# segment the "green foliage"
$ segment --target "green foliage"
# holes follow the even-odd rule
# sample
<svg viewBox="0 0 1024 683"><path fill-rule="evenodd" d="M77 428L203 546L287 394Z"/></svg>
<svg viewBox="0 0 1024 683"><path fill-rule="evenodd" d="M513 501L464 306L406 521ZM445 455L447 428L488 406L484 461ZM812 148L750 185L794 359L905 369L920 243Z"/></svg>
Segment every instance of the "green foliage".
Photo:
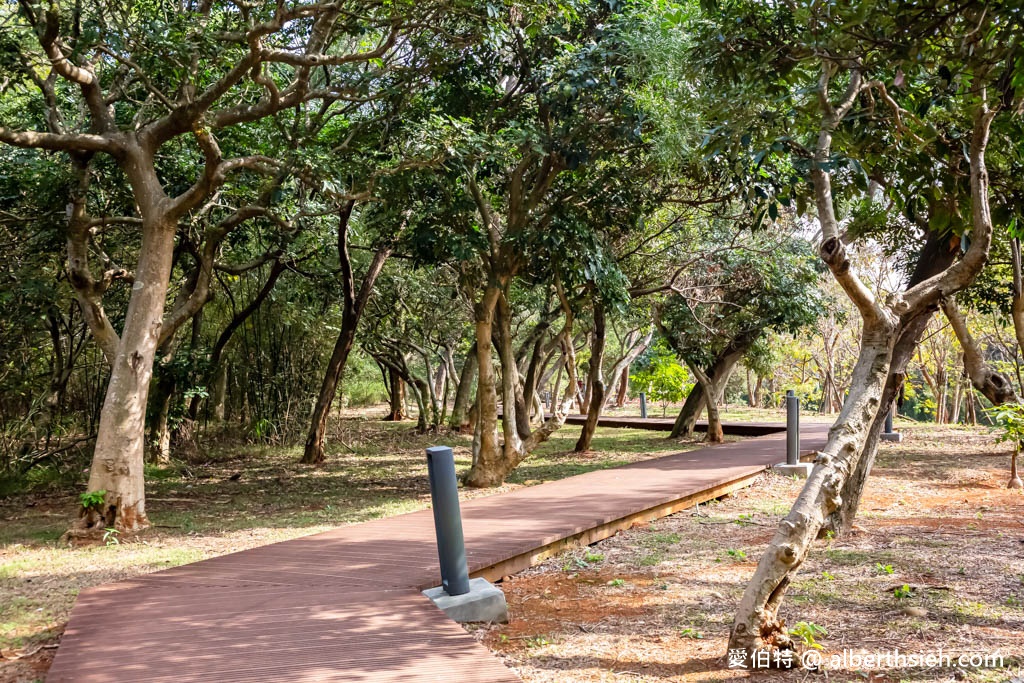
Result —
<svg viewBox="0 0 1024 683"><path fill-rule="evenodd" d="M817 639L827 637L827 629L812 622L800 621L787 629L787 633L798 638L803 642L805 646L814 649L823 649L821 645L817 642Z"/></svg>
<svg viewBox="0 0 1024 683"><path fill-rule="evenodd" d="M96 491L84 492L79 495L80 506L88 510L100 509L103 506L107 491L102 489Z"/></svg>
<svg viewBox="0 0 1024 683"><path fill-rule="evenodd" d="M1018 450L1024 447L1024 404L1018 403L1008 403L992 411L993 418L1000 431L997 441L1010 443Z"/></svg>
<svg viewBox="0 0 1024 683"><path fill-rule="evenodd" d="M891 564L887 564L883 565L881 562L876 562L875 566L875 570L877 574L890 575L894 574L895 570Z"/></svg>
<svg viewBox="0 0 1024 683"><path fill-rule="evenodd" d="M658 401L662 406L664 414L667 404L681 402L693 384L688 372L672 355L663 344L658 344L650 348L646 355L638 361L636 371L629 376L633 394L646 393L652 401Z"/></svg>
<svg viewBox="0 0 1024 683"><path fill-rule="evenodd" d="M737 237L732 228L716 222L703 229L695 251L706 250L709 254L701 259L702 267L689 273L680 290L698 292L694 295L677 294L670 297L659 307L658 326L671 349L689 365L707 369L726 348L739 348L758 372L769 372L774 362L772 350L761 338L768 332L794 333L815 321L823 311L824 299L818 287L821 265L806 241L796 236L759 234ZM737 242L733 248L722 249L720 245L730 241Z"/></svg>
<svg viewBox="0 0 1024 683"><path fill-rule="evenodd" d="M896 599L900 600L908 598L912 596L914 591L909 585L905 584L904 585L897 587L893 589L893 594Z"/></svg>

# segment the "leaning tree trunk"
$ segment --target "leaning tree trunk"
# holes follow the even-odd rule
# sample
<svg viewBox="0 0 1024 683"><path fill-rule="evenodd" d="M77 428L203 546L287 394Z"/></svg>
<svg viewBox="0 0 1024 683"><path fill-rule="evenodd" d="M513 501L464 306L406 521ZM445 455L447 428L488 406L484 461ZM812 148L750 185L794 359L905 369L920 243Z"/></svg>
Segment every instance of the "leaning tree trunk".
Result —
<svg viewBox="0 0 1024 683"><path fill-rule="evenodd" d="M628 365L622 370L618 384L618 388L615 401L615 407L620 408L624 406L628 390L629 372L629 367Z"/></svg>
<svg viewBox="0 0 1024 683"><path fill-rule="evenodd" d="M301 462L305 464L319 464L325 461L324 441L330 410L346 363L354 343L355 325L347 321L344 315L340 332L328 363L317 401L314 408Z"/></svg>
<svg viewBox="0 0 1024 683"><path fill-rule="evenodd" d="M144 222L138 265L122 332L112 360L111 373L101 414L87 490L103 501L81 508L79 518L68 533L69 537L91 536L111 527L123 534L134 533L149 526L145 510L144 469L145 411L170 277L176 226L172 223Z"/></svg>
<svg viewBox="0 0 1024 683"><path fill-rule="evenodd" d="M793 644L778 614L785 592L816 539L836 512L841 511L849 480L864 464L864 456L888 406L886 396L895 345L902 321L929 314L942 298L969 285L988 259L992 230L984 156L992 114L985 103L985 94L982 90L970 150L972 222L972 241L960 262L906 290L902 295L880 303L852 270L836 219L827 164L831 154L832 133L855 103L865 85L859 72L853 69L841 107L827 106L812 165L811 176L823 239L819 249L820 256L863 318L860 353L853 371L849 394L811 473L806 484L766 550L740 602L728 647L749 654L759 650L792 649ZM831 72L826 68L822 82L827 83Z"/></svg>
<svg viewBox="0 0 1024 683"><path fill-rule="evenodd" d="M960 311L954 298L946 298L941 301L942 308L962 348L964 368L971 381L972 385L995 405L1000 405L1007 402L1014 402L1018 399L1012 383L1008 378L991 367L985 360L978 344L971 334L967 325L966 319Z"/></svg>
<svg viewBox="0 0 1024 683"><path fill-rule="evenodd" d="M755 342L759 336L759 332L743 333L733 340L720 352L711 366L705 373L714 385L724 387L732 373L736 364ZM696 423L705 405L704 389L699 382L693 387L676 419L671 432L669 438L680 438L692 436L695 430Z"/></svg>
<svg viewBox="0 0 1024 683"><path fill-rule="evenodd" d="M888 407L894 406L906 379L907 369L938 306L929 306L916 313L904 315L900 322L900 330L894 345L890 371L883 396L880 410L870 430L856 468L849 476L840 496L842 503L830 516L825 528L836 533L847 533L853 524L867 479L873 466ZM953 264L959 253L959 245L953 245L945 236L929 231L915 267L908 281L909 288L940 274Z"/></svg>
<svg viewBox="0 0 1024 683"><path fill-rule="evenodd" d="M605 385L603 379L603 363L605 350L606 324L604 307L601 301L595 299L593 307L594 326L592 340L589 374L588 382L591 390L586 419L575 447L575 452L585 452L590 450L592 441L605 401Z"/></svg>
<svg viewBox="0 0 1024 683"><path fill-rule="evenodd" d="M703 386L699 383L695 383L691 389L676 419L671 432L669 438L687 438L693 436L697 421L705 406ZM713 368L708 374L713 377Z"/></svg>
<svg viewBox="0 0 1024 683"><path fill-rule="evenodd" d="M891 358L894 326L890 320L882 318L863 325L861 352L854 370L850 393L806 484L760 561L754 577L748 585L740 604L730 639L729 649L741 649L748 652L775 648L792 649L792 644L778 615L783 595L827 518L841 503L840 492L847 477L856 465L861 449L878 412Z"/></svg>
<svg viewBox="0 0 1024 683"><path fill-rule="evenodd" d="M332 353L311 418L311 425L307 437L301 462L305 464L320 464L325 460L324 439L330 410L348 358L352 349L359 321L372 293L374 285L390 253L390 248L382 248L375 252L357 294L348 245L348 225L355 205L354 201L348 201L340 212L337 243L343 293L341 328Z"/></svg>
<svg viewBox="0 0 1024 683"><path fill-rule="evenodd" d="M708 420L706 436L706 443L724 443L724 433L717 404L727 382L728 377L720 377L717 382L713 380L695 363L686 363L697 380L703 394L708 415Z"/></svg>

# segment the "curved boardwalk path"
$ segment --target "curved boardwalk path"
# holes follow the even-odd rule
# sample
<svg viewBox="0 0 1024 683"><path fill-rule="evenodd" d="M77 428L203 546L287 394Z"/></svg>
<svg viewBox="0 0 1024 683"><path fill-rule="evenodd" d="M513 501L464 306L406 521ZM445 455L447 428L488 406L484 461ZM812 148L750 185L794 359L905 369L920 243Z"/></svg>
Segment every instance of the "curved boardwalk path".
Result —
<svg viewBox="0 0 1024 683"><path fill-rule="evenodd" d="M520 679L418 592L440 582L431 512L427 510L348 526L324 533L239 552L83 591L79 596L47 680L56 683L320 681L510 683ZM746 485L769 465L784 460L784 432L586 474L461 503L470 574L494 579L520 570L569 544L594 542L638 522L658 518ZM806 425L802 431L804 451L822 447L828 425Z"/></svg>

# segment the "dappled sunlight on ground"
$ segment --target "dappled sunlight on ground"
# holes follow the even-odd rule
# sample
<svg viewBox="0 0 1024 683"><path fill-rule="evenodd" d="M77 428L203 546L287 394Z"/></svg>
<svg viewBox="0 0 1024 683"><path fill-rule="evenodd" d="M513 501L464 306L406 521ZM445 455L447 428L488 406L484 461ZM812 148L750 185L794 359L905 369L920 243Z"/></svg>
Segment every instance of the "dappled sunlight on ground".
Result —
<svg viewBox="0 0 1024 683"><path fill-rule="evenodd" d="M351 411L343 419L333 421L328 438L328 460L323 467L300 466L301 447L213 443L186 461L163 468L147 467L147 510L154 527L136 538L123 539L111 534L104 545L68 549L56 541L76 513L77 489L39 491L0 500L0 653L0 680L36 680L39 667L47 663L79 590L203 559L320 532L342 525L426 508L430 500L424 449L431 445L452 445L460 472L469 467L471 436L453 433L417 435L411 422L392 423L377 421L382 409ZM503 488L460 491L463 499L492 495L577 474L701 447L699 441L669 441L663 433L640 430L598 429L591 453L572 453L580 428L567 425L520 466Z"/></svg>
<svg viewBox="0 0 1024 683"><path fill-rule="evenodd" d="M789 625L804 621L824 628L828 634L818 639L826 656L849 648L866 652L893 651L1001 652L1009 669L952 670L948 668L873 671L839 670L828 672L828 680L948 680L1005 681L1024 667L1024 494L1005 489L1008 453L985 432L919 426L908 430L907 442L883 445L853 534L819 543L788 593L781 614ZM599 681L722 681L748 677L747 673L727 669L724 655L735 609L762 550L799 491L801 483L765 474L757 485L719 501L623 533L588 548L567 552L505 582L513 619L510 625L470 628L529 683L567 683ZM826 680L825 676L802 671L753 675L781 680Z"/></svg>

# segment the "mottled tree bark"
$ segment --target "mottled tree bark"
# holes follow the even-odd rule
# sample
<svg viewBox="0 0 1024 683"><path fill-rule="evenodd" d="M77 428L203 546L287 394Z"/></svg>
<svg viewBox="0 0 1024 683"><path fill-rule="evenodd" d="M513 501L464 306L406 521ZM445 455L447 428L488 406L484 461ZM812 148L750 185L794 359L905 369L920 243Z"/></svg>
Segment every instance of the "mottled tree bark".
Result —
<svg viewBox="0 0 1024 683"><path fill-rule="evenodd" d="M469 414L473 392L473 387L476 375L478 361L475 343L470 349L465 359L459 376L459 380L450 420L450 428L462 431L466 430L469 426Z"/></svg>
<svg viewBox="0 0 1024 683"><path fill-rule="evenodd" d="M744 332L731 341L718 355L710 367L704 371L716 393L713 399L717 402L720 398L737 363L756 341L760 332ZM704 386L699 382L692 388L677 417L669 438L680 438L692 436L698 419L706 404Z"/></svg>
<svg viewBox="0 0 1024 683"><path fill-rule="evenodd" d="M765 551L739 605L728 647L749 652L766 649L792 649L793 644L777 614L786 591L817 537L834 514L844 506L842 496L851 476L855 475L889 405L884 401L895 348L903 321L930 314L941 299L969 285L988 259L992 230L988 199L988 180L984 158L992 116L981 92L970 145L972 241L962 260L885 302L878 301L853 270L843 243L833 201L827 162L831 154L832 134L867 86L857 70L850 71L850 80L839 106L828 101L827 87L832 72L827 66L823 71L820 98L825 112L814 155L811 175L823 240L819 249L820 256L862 316L863 324L860 353L853 372L850 392L801 493Z"/></svg>
<svg viewBox="0 0 1024 683"><path fill-rule="evenodd" d="M594 328L592 333L590 367L588 380L591 390L586 419L582 427L580 436L575 446L575 452L589 451L592 441L605 401L605 384L603 378L603 365L605 352L606 332L606 323L603 303L596 296L593 305Z"/></svg>

